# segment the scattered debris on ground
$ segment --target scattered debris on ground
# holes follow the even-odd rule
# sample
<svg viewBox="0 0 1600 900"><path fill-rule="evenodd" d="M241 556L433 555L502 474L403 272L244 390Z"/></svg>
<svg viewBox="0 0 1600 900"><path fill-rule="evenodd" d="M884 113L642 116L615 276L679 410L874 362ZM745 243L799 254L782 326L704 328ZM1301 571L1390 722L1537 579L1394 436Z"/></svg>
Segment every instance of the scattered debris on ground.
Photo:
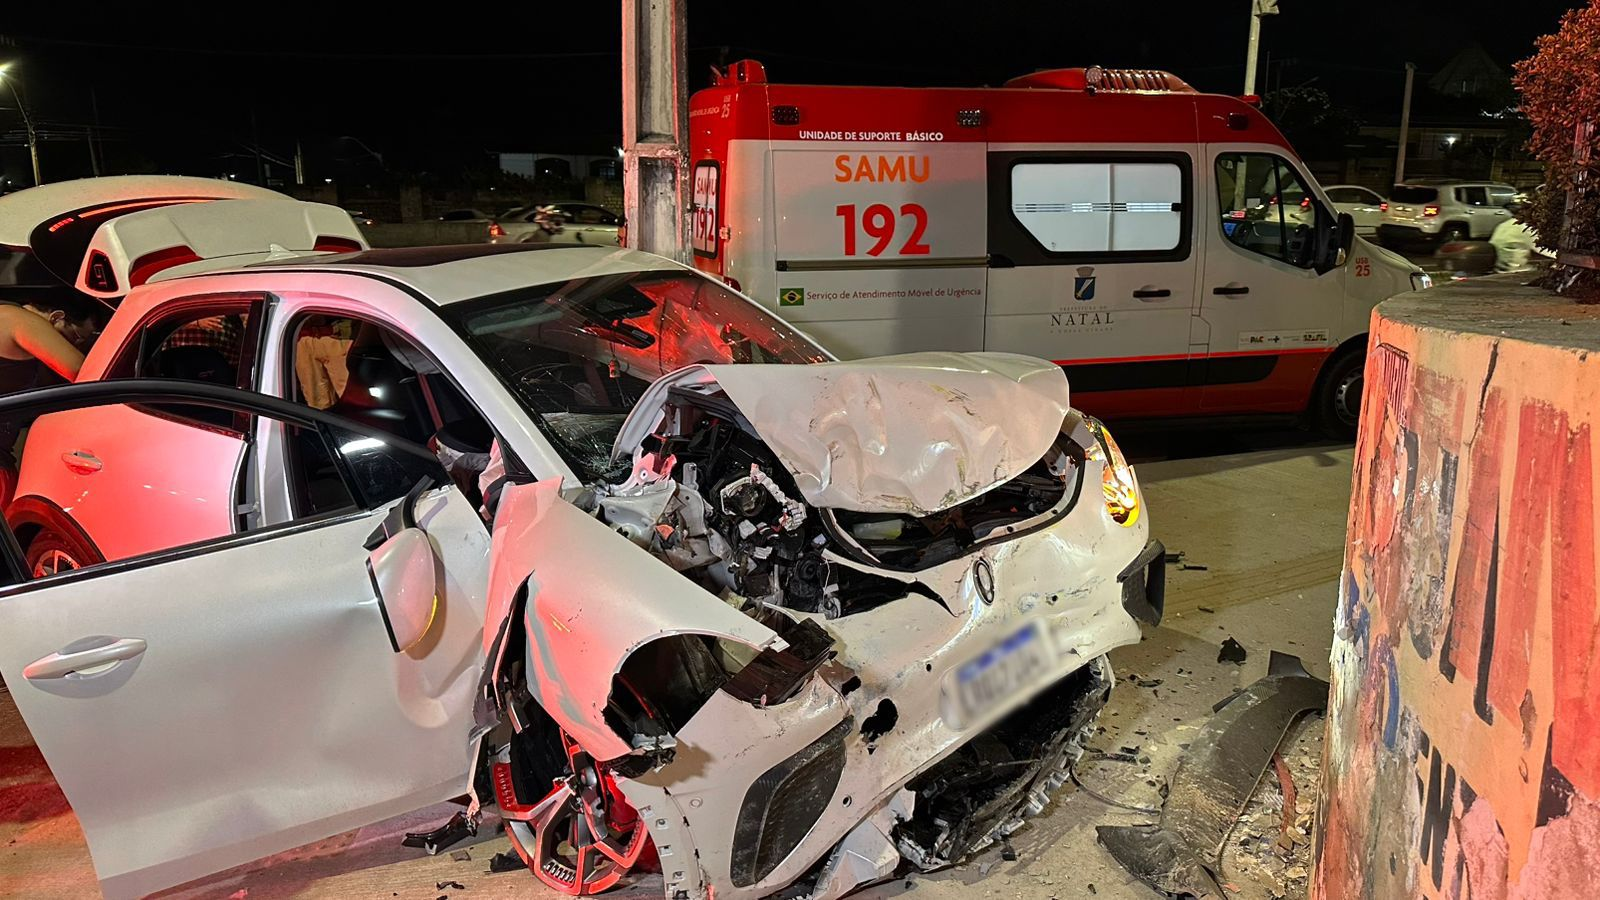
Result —
<svg viewBox="0 0 1600 900"><path fill-rule="evenodd" d="M1184 551L1178 551L1176 552L1166 552L1164 559L1165 563L1170 566L1175 565L1179 570L1186 571L1209 571L1209 566L1186 562L1186 555Z"/></svg>
<svg viewBox="0 0 1600 900"><path fill-rule="evenodd" d="M1298 900L1307 896L1309 874L1312 862L1311 830L1319 784L1324 718L1312 714L1295 725L1278 751L1285 770L1275 778L1266 778L1239 821L1231 840L1232 852L1224 855L1223 866L1229 878L1245 888L1239 896L1264 900ZM1285 773L1291 778L1293 798L1288 798L1282 786Z"/></svg>
<svg viewBox="0 0 1600 900"><path fill-rule="evenodd" d="M448 880L444 881L436 882L436 890L443 890L447 888L455 890L466 890L465 885L457 881Z"/></svg>
<svg viewBox="0 0 1600 900"><path fill-rule="evenodd" d="M458 862L467 862L473 860L470 851L466 850L459 850L451 853L451 859Z"/></svg>
<svg viewBox="0 0 1600 900"><path fill-rule="evenodd" d="M515 852L499 852L489 861L489 873L500 873L521 870L527 868L526 862Z"/></svg>
<svg viewBox="0 0 1600 900"><path fill-rule="evenodd" d="M1299 817L1294 772L1274 764L1290 726L1326 704L1328 684L1308 674L1297 657L1274 652L1270 656L1267 675L1219 704L1183 755L1163 794L1158 823L1096 826L1098 841L1128 872L1169 897L1217 898L1241 896L1237 886L1224 875L1224 862L1244 813L1259 803L1261 777L1268 768L1280 769L1281 776L1266 781L1276 798L1279 827L1266 837L1254 820L1244 840L1273 852L1281 835L1287 835L1290 857L1309 832L1309 809L1303 834ZM1281 880L1259 895L1262 900L1284 897L1278 885L1293 884L1303 888L1305 866L1287 867ZM1282 822L1286 810L1293 812L1293 824Z"/></svg>
<svg viewBox="0 0 1600 900"><path fill-rule="evenodd" d="M1220 648L1217 661L1221 663L1229 662L1242 665L1247 659L1247 649L1231 636L1224 640Z"/></svg>

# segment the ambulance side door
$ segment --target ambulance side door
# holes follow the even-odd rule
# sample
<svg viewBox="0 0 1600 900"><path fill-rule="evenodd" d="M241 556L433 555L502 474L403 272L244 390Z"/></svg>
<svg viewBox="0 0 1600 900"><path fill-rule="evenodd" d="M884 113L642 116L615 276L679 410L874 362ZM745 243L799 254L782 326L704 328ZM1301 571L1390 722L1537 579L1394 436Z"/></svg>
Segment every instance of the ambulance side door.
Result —
<svg viewBox="0 0 1600 900"><path fill-rule="evenodd" d="M1196 399L1190 367L1190 338L1198 255L1194 246L1194 145L1178 145L1147 149L994 149L989 153L989 274L985 350L1024 353L1055 361L1066 369L1076 406L1101 416L1178 414L1193 406Z"/></svg>
<svg viewBox="0 0 1600 900"><path fill-rule="evenodd" d="M1300 412L1308 400L1319 368L1338 343L1344 295L1343 270L1316 271L1316 229L1336 215L1312 187L1301 166L1285 149L1274 145L1208 144L1206 155L1212 189L1200 199L1207 244L1199 302L1210 343L1200 370L1202 411L1222 413Z"/></svg>

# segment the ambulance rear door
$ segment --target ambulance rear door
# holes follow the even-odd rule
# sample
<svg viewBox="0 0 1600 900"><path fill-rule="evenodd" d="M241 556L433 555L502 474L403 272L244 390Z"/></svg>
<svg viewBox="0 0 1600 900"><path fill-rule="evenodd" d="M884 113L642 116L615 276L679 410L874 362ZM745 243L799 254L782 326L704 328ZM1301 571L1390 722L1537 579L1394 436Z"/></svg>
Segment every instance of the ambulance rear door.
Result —
<svg viewBox="0 0 1600 900"><path fill-rule="evenodd" d="M1197 310L1195 291L1199 253L1194 245L1196 144L991 145L989 156L989 296L985 349L1023 353L1056 361L1066 369L1076 405L1096 415L1163 415L1183 412L1196 402L1191 360L1191 320Z"/></svg>
<svg viewBox="0 0 1600 900"><path fill-rule="evenodd" d="M985 144L972 133L918 132L812 131L800 129L801 140L775 140L770 144L774 262L777 311L843 359L934 349L973 351L983 349L986 281Z"/></svg>

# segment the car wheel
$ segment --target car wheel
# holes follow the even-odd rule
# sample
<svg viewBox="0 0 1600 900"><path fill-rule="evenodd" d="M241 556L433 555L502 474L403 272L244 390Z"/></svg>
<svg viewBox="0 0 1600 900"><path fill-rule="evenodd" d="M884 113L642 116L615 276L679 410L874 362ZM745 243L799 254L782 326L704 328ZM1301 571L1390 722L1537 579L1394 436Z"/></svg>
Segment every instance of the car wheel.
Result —
<svg viewBox="0 0 1600 900"><path fill-rule="evenodd" d="M1335 358L1329 365L1319 386L1315 408L1316 424L1319 430L1329 437L1340 440L1352 440L1356 434L1364 385L1364 352L1356 351Z"/></svg>
<svg viewBox="0 0 1600 900"><path fill-rule="evenodd" d="M1455 242L1468 241L1470 236L1468 229L1463 225L1459 223L1452 223L1444 227L1440 235L1440 244Z"/></svg>
<svg viewBox="0 0 1600 900"><path fill-rule="evenodd" d="M104 562L103 556L93 547L82 540L47 530L39 533L27 546L26 561L31 577L39 578Z"/></svg>

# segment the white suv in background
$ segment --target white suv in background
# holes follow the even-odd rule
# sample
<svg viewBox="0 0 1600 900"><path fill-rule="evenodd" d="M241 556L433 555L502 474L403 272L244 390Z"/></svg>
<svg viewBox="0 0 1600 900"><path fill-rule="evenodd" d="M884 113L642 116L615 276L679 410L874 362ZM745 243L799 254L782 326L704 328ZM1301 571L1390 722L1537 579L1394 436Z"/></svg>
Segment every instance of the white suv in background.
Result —
<svg viewBox="0 0 1600 900"><path fill-rule="evenodd" d="M1364 236L1372 236L1383 221L1388 208L1388 202L1373 190L1357 185L1326 185L1324 191L1338 213L1350 213L1354 222L1356 232Z"/></svg>
<svg viewBox="0 0 1600 900"><path fill-rule="evenodd" d="M1469 239L1486 240L1498 225L1511 215L1507 207L1514 202L1518 190L1508 184L1487 182L1414 182L1395 185L1390 194L1388 209L1378 231L1380 241L1387 246L1425 241L1439 244Z"/></svg>

